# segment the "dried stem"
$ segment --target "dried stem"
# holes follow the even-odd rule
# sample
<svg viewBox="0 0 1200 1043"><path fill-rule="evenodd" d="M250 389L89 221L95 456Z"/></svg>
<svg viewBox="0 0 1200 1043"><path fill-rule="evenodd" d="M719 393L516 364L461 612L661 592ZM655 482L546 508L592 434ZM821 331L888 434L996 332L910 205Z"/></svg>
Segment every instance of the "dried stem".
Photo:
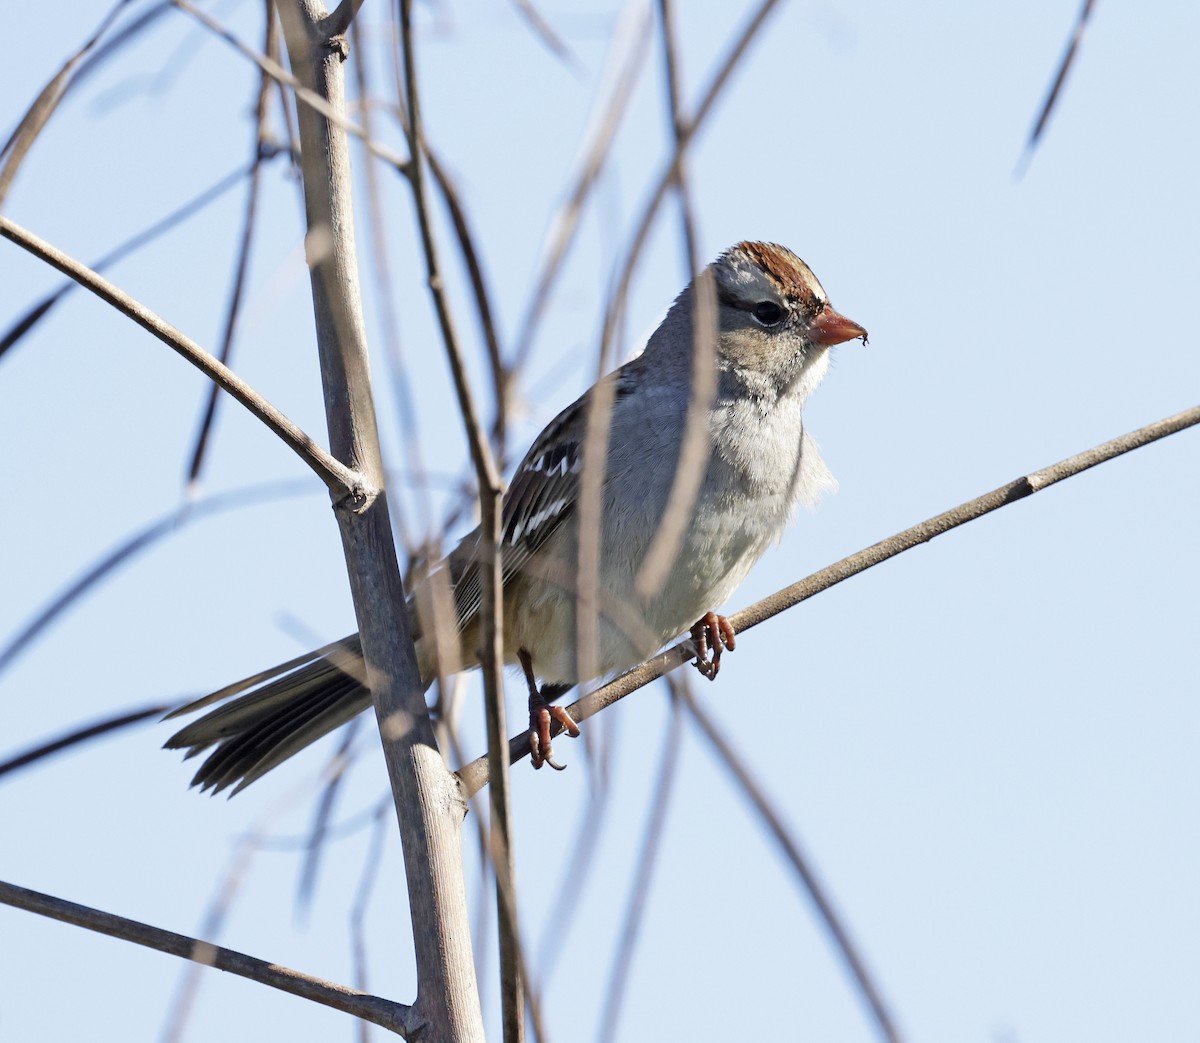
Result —
<svg viewBox="0 0 1200 1043"><path fill-rule="evenodd" d="M836 584L964 524L1125 453L1200 424L1200 405L1099 445L1018 479L890 537L803 579L729 617L739 634ZM669 648L569 706L568 711L577 722L590 717L696 656L689 639ZM475 793L488 782L486 758L480 757L459 769L457 773L468 796ZM529 753L525 734L510 738L510 757L513 764Z"/></svg>
<svg viewBox="0 0 1200 1043"><path fill-rule="evenodd" d="M261 69L256 96L254 149L242 229L224 326L222 342L218 357L223 364L228 364L247 278L262 178L262 167L266 154L268 103L273 80ZM219 401L219 388L214 384L210 389L188 468L188 487L193 488L199 479ZM269 54L274 48L278 30L272 0L264 0L265 25L264 52Z"/></svg>
<svg viewBox="0 0 1200 1043"><path fill-rule="evenodd" d="M679 203L682 237L689 280L694 278L691 305L693 331L691 385L674 477L664 511L636 578L636 591L645 599L658 593L677 561L710 460L709 415L717 390L717 301L712 276L707 272L698 272L699 256L696 230L686 172L686 144L690 136L686 119L682 111L679 65L670 0L659 0L668 114L673 134L674 148L673 181Z"/></svg>
<svg viewBox="0 0 1200 1043"><path fill-rule="evenodd" d="M1071 37L1061 60L1053 83L1044 101L1028 139L1017 169L1018 176L1023 172L1039 142L1050 116L1056 105L1069 72L1077 55L1089 19L1092 13L1094 0L1083 0Z"/></svg>
<svg viewBox="0 0 1200 1043"><path fill-rule="evenodd" d="M0 207L2 207L18 171L25 157L66 93L80 64L99 41L125 5L125 0L119 0L104 17L100 25L81 47L64 64L38 95L0 152L4 161L0 168Z"/></svg>
<svg viewBox="0 0 1200 1043"><path fill-rule="evenodd" d="M413 1007L355 990L197 939L0 881L0 903L226 971L344 1012L382 1026L407 1038L423 1027Z"/></svg>
<svg viewBox="0 0 1200 1043"><path fill-rule="evenodd" d="M189 338L98 274L5 217L0 216L0 234L61 271L141 326L198 368L243 405L294 450L325 483L338 501L357 503L369 499L373 491L354 470L345 466L224 365Z"/></svg>
<svg viewBox="0 0 1200 1043"><path fill-rule="evenodd" d="M476 407L441 274L424 178L423 135L411 19L411 0L402 0L400 8L408 139L411 156L410 178L427 269L427 277L449 362L477 476L481 516L479 548L475 567L479 570L481 595L479 655L483 678L491 776L496 782L490 801L490 850L495 871L504 1040L508 1043L520 1043L524 1038L524 996L520 963L508 769L505 737L507 733L503 680L503 602L500 543L503 486Z"/></svg>
<svg viewBox="0 0 1200 1043"><path fill-rule="evenodd" d="M889 1043L901 1043L901 1036L863 959L796 839L792 836L767 796L715 724L684 685L679 697L723 765L733 776L742 792L752 804L798 876L805 891L811 899L833 943L851 975L870 1013L881 1038Z"/></svg>
<svg viewBox="0 0 1200 1043"><path fill-rule="evenodd" d="M203 209L237 184L250 173L252 167L240 167L221 178L158 221L125 240L90 265L98 273L175 227L189 217ZM39 322L77 285L74 281L67 280L23 314L0 338L0 356L4 355Z"/></svg>
<svg viewBox="0 0 1200 1043"><path fill-rule="evenodd" d="M256 65L274 80L293 88L295 97L301 108L309 108L328 120L343 132L358 137L373 155L391 165L401 173L407 174L409 161L369 137L363 129L347 118L344 109L339 111L317 92L312 90L272 59L255 51L209 15L186 0L171 0L175 5L190 15ZM340 34L324 35L317 31L318 38L327 41L336 41ZM343 39L337 49L344 48Z"/></svg>
<svg viewBox="0 0 1200 1043"><path fill-rule="evenodd" d="M661 843L665 833L665 825L678 769L682 744L682 730L680 726L680 694L672 687L671 714L666 727L663 750L659 759L659 773L650 810L643 833L640 853L627 900L626 914L612 960L606 996L597 1037L598 1043L610 1043L615 1037L627 981L633 965L633 956Z"/></svg>

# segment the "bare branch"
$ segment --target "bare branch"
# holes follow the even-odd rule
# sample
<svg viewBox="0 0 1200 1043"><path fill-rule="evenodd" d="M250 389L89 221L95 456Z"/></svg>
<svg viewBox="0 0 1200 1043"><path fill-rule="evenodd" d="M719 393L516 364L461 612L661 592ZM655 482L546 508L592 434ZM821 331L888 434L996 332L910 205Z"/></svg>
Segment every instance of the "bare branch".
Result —
<svg viewBox="0 0 1200 1043"><path fill-rule="evenodd" d="M4 160L0 168L0 207L2 207L23 160L68 90L76 69L111 25L128 0L118 0L89 39L67 60L59 71L40 92L0 152Z"/></svg>
<svg viewBox="0 0 1200 1043"><path fill-rule="evenodd" d="M226 316L221 347L218 357L223 364L228 364L249 267L249 259L255 226L266 140L269 93L274 82L266 73L260 71L256 100L255 136L242 232ZM195 488L202 467L219 400L219 389L215 384L210 387L204 414L197 435L188 471L188 487ZM264 54L273 51L278 32L272 0L265 0Z"/></svg>
<svg viewBox="0 0 1200 1043"><path fill-rule="evenodd" d="M321 1004L382 1026L408 1039L424 1027L413 1007L359 991L204 941L0 881L0 903L222 970Z"/></svg>
<svg viewBox="0 0 1200 1043"><path fill-rule="evenodd" d="M831 939L850 972L871 1014L881 1038L891 1043L901 1043L901 1037L876 985L870 975L863 960L799 844L789 831L762 788L756 783L748 769L694 697L689 687L684 684L677 695L711 746L718 759L734 778L742 792L754 807L799 878L804 889L811 899Z"/></svg>
<svg viewBox="0 0 1200 1043"><path fill-rule="evenodd" d="M135 710L112 716L85 726L73 729L53 739L26 750L0 763L0 777L43 760L52 755L97 737L149 720L159 720L171 706L155 704Z"/></svg>
<svg viewBox="0 0 1200 1043"><path fill-rule="evenodd" d="M346 117L344 112L338 112L321 96L305 86L294 76L272 59L255 51L209 15L186 0L171 0L175 5L192 16L213 33L226 42L275 80L294 89L296 99L305 106L311 108L343 131L361 139L364 145L373 155L395 167L398 172L407 175L409 161L372 139L358 126Z"/></svg>
<svg viewBox="0 0 1200 1043"><path fill-rule="evenodd" d="M345 34L349 29L364 1L365 0L341 0L336 9L319 23L319 32L328 37L335 37Z"/></svg>
<svg viewBox="0 0 1200 1043"><path fill-rule="evenodd" d="M512 0L514 5L526 21L535 34L551 52L569 67L578 69L579 63L577 58L539 12L530 0Z"/></svg>
<svg viewBox="0 0 1200 1043"><path fill-rule="evenodd" d="M270 484L247 490L239 490L188 503L138 531L123 541L86 570L22 627L6 645L0 647L0 673L5 669L37 639L58 617L114 570L171 533L178 531L187 523L208 514L258 504L271 499L305 492L309 489L294 482Z"/></svg>
<svg viewBox="0 0 1200 1043"><path fill-rule="evenodd" d="M127 239L89 266L96 272L100 272L173 228L214 201L246 177L251 172L252 166L239 168L227 174L163 218ZM2 356L33 328L60 300L76 287L75 281L67 280L56 290L52 292L23 314L0 339L0 356Z"/></svg>
<svg viewBox="0 0 1200 1043"><path fill-rule="evenodd" d="M1038 117L1028 139L1021 159L1018 164L1017 175L1022 174L1040 140L1041 135L1058 100L1068 74L1083 38L1085 29L1092 12L1094 0L1083 0L1072 34L1060 63L1055 79L1044 101Z"/></svg>
<svg viewBox="0 0 1200 1043"><path fill-rule="evenodd" d="M371 256L368 272L375 286L369 298L378 314L380 331L401 433L401 449L414 478L416 507L419 515L419 533L408 522L409 497L398 498L394 506L394 522L410 562L419 555L421 546L435 531L429 481L418 430L418 415L403 348L395 298L396 284L389 247L389 220L385 215L379 166L367 161L362 168L366 191L367 219L364 224ZM368 65L371 49L365 45L361 20L355 20L349 29L354 60L351 65L362 124L367 134L373 134L373 106L370 99ZM436 560L441 557L440 548L423 556Z"/></svg>
<svg viewBox="0 0 1200 1043"><path fill-rule="evenodd" d="M336 500L359 503L371 498L376 491L364 485L362 477L342 464L240 378L196 343L98 274L5 217L0 216L0 234L61 271L141 326L198 368L243 405L297 453L329 488Z"/></svg>
<svg viewBox="0 0 1200 1043"><path fill-rule="evenodd" d="M661 173L633 236L607 309L601 339L601 360L608 356L617 327L621 320L628 291L637 263L667 192L674 182L677 163L711 111L733 72L747 53L750 45L763 27L780 0L764 0L743 28L705 90L694 116L680 127L670 161Z"/></svg>
<svg viewBox="0 0 1200 1043"><path fill-rule="evenodd" d="M660 845L665 833L665 824L678 768L682 744L682 730L679 726L681 695L672 684L672 711L666 727L663 752L660 757L658 779L643 833L638 862L630 888L625 917L613 956L606 996L597 1037L600 1043L610 1043L615 1037L627 980L633 965L633 957Z"/></svg>
<svg viewBox="0 0 1200 1043"><path fill-rule="evenodd" d="M429 1025L429 1037L453 1043L483 1041L483 1022L475 979L461 853L461 823L465 805L438 749L425 701L393 539L386 495L380 495L362 511L336 511L367 670L401 834L418 978L417 1012ZM383 488L383 468L372 391L355 247L349 145L345 131L344 41L326 39L319 30L325 13L318 0L284 0L279 8L291 64L308 92L322 100L321 111L307 104L298 107L313 302L331 446L335 455L362 470L376 488Z"/></svg>
<svg viewBox="0 0 1200 1043"><path fill-rule="evenodd" d="M608 77L612 85L608 101L593 121L590 144L584 149L584 157L566 200L552 217L548 248L544 248L542 267L515 340L513 369L524 367L532 347L537 327L548 303L551 291L580 225L584 203L597 181L639 78L649 41L648 7L626 36L633 41L625 61Z"/></svg>
<svg viewBox="0 0 1200 1043"><path fill-rule="evenodd" d="M1014 480L1005 485L881 541L759 601L728 618L739 634L851 577L964 524L1125 453L1200 424L1200 405L1146 426ZM567 711L576 722L581 722L684 663L694 659L695 651L689 639L669 648L569 706ZM481 757L460 768L457 773L468 797L488 782L486 758ZM526 734L510 738L510 759L513 764L529 754ZM552 736L559 732L555 725Z"/></svg>
<svg viewBox="0 0 1200 1043"><path fill-rule="evenodd" d="M400 0L400 17L408 120L407 130L411 157L410 178L426 264L427 278L449 361L478 482L481 517L478 559L481 592L479 657L483 678L491 776L496 783L490 799L490 847L495 871L500 948L503 1036L506 1043L521 1043L524 1038L524 996L520 964L509 782L505 737L507 733L503 680L503 600L500 544L503 485L477 411L441 275L423 174L422 126L411 19L411 0Z"/></svg>
<svg viewBox="0 0 1200 1043"><path fill-rule="evenodd" d="M686 173L687 128L681 105L680 73L670 0L659 0L661 37L663 48L668 113L674 140L673 178L679 203L682 236L689 281L694 278L692 303L693 333L691 386L675 474L663 514L638 572L635 589L645 599L658 593L677 561L713 451L708 440L709 415L717 390L717 306L715 288L710 274L698 272L699 258L697 237Z"/></svg>

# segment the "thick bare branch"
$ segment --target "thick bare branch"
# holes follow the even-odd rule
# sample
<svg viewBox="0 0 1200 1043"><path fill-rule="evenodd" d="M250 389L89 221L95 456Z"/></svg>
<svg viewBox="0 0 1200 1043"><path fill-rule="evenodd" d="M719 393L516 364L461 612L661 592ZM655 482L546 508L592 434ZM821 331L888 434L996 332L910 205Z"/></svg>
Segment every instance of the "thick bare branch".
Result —
<svg viewBox="0 0 1200 1043"><path fill-rule="evenodd" d="M408 1039L424 1025L412 1007L304 974L286 967L197 939L0 881L0 903L206 965L249 979L372 1022Z"/></svg>
<svg viewBox="0 0 1200 1043"><path fill-rule="evenodd" d="M429 1037L453 1043L483 1043L483 1026L472 953L461 853L461 825L465 806L440 755L425 703L391 529L386 496L380 495L362 511L337 511L358 624L402 838L418 978L417 1012L429 1025ZM384 482L374 407L355 250L349 145L345 129L345 41L321 33L326 13L318 0L284 0L279 6L291 64L307 93L321 99L321 106L298 105L312 291L331 446L335 455L367 474L378 489Z"/></svg>

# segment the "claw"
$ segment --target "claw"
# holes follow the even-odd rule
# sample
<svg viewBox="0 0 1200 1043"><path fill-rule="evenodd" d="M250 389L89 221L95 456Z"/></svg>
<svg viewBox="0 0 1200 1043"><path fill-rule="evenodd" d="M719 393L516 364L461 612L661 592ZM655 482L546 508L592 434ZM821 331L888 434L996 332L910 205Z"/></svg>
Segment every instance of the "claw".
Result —
<svg viewBox="0 0 1200 1043"><path fill-rule="evenodd" d="M548 764L556 770L562 771L567 765L557 763L552 757L551 736L552 721L558 723L562 731L572 737L578 737L580 733L578 726L565 708L547 703L540 693L530 695L529 701L530 721L529 741L532 766L537 770L544 764Z"/></svg>
<svg viewBox="0 0 1200 1043"><path fill-rule="evenodd" d="M710 611L703 616L691 629L690 633L697 652L695 663L698 670L709 680L714 680L719 672L721 656L724 650L734 650L736 645L734 628L727 618ZM712 653L711 660L709 656L710 649Z"/></svg>
<svg viewBox="0 0 1200 1043"><path fill-rule="evenodd" d="M561 731L572 737L581 735L578 726L565 708L548 702L538 687L532 666L531 655L524 649L520 649L517 654L526 678L529 691L529 716L530 720L529 743L532 767L539 769L546 763L559 772L567 766L557 763L552 757L551 736L552 722L557 722Z"/></svg>

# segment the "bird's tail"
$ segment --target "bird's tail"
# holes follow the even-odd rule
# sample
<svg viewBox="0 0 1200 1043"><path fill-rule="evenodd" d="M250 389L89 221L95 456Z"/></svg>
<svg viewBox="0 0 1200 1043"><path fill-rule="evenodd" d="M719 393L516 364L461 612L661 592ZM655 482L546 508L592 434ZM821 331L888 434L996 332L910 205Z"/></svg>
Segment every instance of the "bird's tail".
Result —
<svg viewBox="0 0 1200 1043"><path fill-rule="evenodd" d="M165 748L186 749L189 758L215 746L206 756L191 784L216 793L232 785L234 794L305 747L356 716L371 704L359 637L355 634L215 692L170 713L171 718L191 713L215 703L225 703L169 737Z"/></svg>

